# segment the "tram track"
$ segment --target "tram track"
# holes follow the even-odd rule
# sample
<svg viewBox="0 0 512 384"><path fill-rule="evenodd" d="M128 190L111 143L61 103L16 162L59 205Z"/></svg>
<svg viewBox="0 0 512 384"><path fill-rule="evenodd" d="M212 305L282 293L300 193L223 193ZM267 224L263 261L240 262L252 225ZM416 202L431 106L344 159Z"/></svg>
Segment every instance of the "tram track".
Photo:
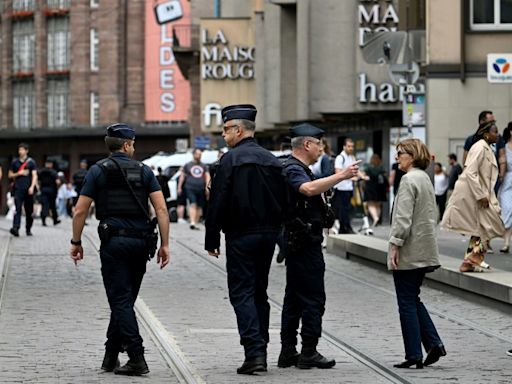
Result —
<svg viewBox="0 0 512 384"><path fill-rule="evenodd" d="M412 382L393 371L369 356L353 345L337 337L333 334L324 330L322 336L326 342L350 356L360 363L391 383L411 384ZM176 243L185 249L197 256L211 267L226 276L227 274L224 268L216 263L204 254L197 251L185 243L176 239ZM271 306L272 306L279 311L282 311L283 307L278 301L270 297L268 299Z"/></svg>
<svg viewBox="0 0 512 384"><path fill-rule="evenodd" d="M185 357L172 337L140 296L134 306L135 311L140 322L153 341L161 355L180 383L187 384L204 384L205 382L194 369L191 364L187 361ZM99 259L98 245L92 235L84 232L82 236L90 243Z"/></svg>

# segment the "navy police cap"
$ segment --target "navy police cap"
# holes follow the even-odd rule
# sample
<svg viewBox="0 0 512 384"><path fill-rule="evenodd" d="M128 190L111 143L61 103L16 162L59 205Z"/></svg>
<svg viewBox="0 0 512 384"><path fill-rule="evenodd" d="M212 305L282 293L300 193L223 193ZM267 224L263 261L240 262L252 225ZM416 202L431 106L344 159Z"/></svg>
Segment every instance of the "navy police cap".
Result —
<svg viewBox="0 0 512 384"><path fill-rule="evenodd" d="M125 124L121 123L117 123L111 125L107 127L107 136L110 137L133 140L135 137L135 130L131 127Z"/></svg>
<svg viewBox="0 0 512 384"><path fill-rule="evenodd" d="M290 128L290 136L291 138L298 137L312 137L320 139L324 134L324 130L321 129L308 123L304 123Z"/></svg>
<svg viewBox="0 0 512 384"><path fill-rule="evenodd" d="M230 120L237 119L242 119L252 121L254 122L256 117L257 111L255 106L250 104L240 104L236 105L231 105L226 107L222 109L222 118L224 123Z"/></svg>

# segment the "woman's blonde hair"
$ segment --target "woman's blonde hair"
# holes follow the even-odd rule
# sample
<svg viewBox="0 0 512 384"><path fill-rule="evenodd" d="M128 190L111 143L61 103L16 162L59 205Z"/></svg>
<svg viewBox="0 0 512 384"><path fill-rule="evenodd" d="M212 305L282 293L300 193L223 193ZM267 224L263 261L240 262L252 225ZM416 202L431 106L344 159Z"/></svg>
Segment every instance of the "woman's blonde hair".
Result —
<svg viewBox="0 0 512 384"><path fill-rule="evenodd" d="M431 155L427 147L421 140L417 139L405 139L397 144L396 149L409 154L413 159L413 166L420 169L425 170L429 165L431 161Z"/></svg>

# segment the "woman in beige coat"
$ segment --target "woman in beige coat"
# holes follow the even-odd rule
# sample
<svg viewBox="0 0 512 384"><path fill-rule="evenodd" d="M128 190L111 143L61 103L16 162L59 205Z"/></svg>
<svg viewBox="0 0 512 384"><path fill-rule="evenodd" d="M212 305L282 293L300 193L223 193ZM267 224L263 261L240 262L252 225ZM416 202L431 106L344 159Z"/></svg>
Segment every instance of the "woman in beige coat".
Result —
<svg viewBox="0 0 512 384"><path fill-rule="evenodd" d="M437 362L441 356L447 355L445 349L437 331L424 305L419 298L420 290L425 274L434 270L440 266L436 236L436 227L438 214L433 185L425 170L430 162L430 154L426 146L419 139L407 139L397 144L397 154L396 158L400 170L406 172L401 180L399 190L394 202L389 242L388 267L393 270L393 275L399 310L406 360L402 363L394 365L398 368L408 368L414 365L418 368ZM422 344L428 353L423 363Z"/></svg>
<svg viewBox="0 0 512 384"><path fill-rule="evenodd" d="M498 130L494 121L481 123L475 135L475 141L468 154L463 172L456 183L443 218L442 227L448 230L471 236L464 260L460 268L460 272L480 272L490 267L484 260L488 242L495 237L503 237L505 230L500 214L501 210L494 189L498 175L498 167L494 153L490 146L498 140Z"/></svg>

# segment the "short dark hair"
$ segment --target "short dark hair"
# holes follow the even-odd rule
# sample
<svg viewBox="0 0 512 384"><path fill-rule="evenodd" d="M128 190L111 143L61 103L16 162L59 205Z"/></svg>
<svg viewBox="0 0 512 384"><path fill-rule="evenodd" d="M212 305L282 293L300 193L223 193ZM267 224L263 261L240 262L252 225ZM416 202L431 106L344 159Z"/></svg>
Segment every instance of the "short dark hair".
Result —
<svg viewBox="0 0 512 384"><path fill-rule="evenodd" d="M112 152L119 151L123 146L125 142L130 141L127 139L119 138L115 137L105 136L105 143L109 151Z"/></svg>
<svg viewBox="0 0 512 384"><path fill-rule="evenodd" d="M29 150L29 146L28 143L22 142L18 144L18 148L24 148L25 150Z"/></svg>
<svg viewBox="0 0 512 384"><path fill-rule="evenodd" d="M192 152L194 155L196 152L197 151L201 151L202 154L203 151L204 150L198 147L195 147Z"/></svg>
<svg viewBox="0 0 512 384"><path fill-rule="evenodd" d="M509 122L507 126L504 130L503 132L503 136L502 136L504 141L507 142L509 141L512 133L512 121L510 122Z"/></svg>
<svg viewBox="0 0 512 384"><path fill-rule="evenodd" d="M354 142L352 138L348 137L345 137L343 141L343 146L347 145L348 142Z"/></svg>
<svg viewBox="0 0 512 384"><path fill-rule="evenodd" d="M449 159L455 161L455 162L457 161L457 157L456 154L452 153L448 155Z"/></svg>
<svg viewBox="0 0 512 384"><path fill-rule="evenodd" d="M478 117L478 123L481 124L485 119L488 114L493 114L493 112L489 110L485 110L481 112L480 113Z"/></svg>

